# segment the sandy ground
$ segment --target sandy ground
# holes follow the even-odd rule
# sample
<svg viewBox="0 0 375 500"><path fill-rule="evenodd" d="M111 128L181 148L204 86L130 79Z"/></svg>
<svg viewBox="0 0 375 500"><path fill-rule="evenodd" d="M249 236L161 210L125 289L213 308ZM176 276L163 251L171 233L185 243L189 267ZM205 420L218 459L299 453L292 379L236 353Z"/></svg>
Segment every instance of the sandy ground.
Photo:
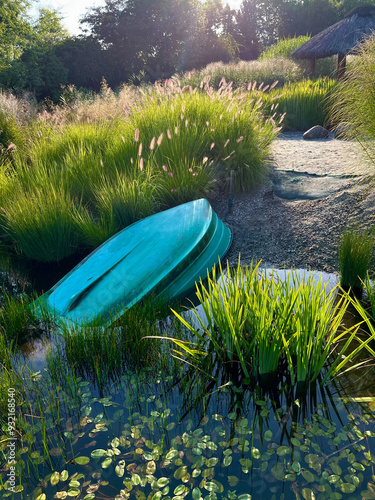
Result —
<svg viewBox="0 0 375 500"><path fill-rule="evenodd" d="M337 247L342 233L346 225L356 223L362 228L369 228L373 226L375 210L375 196L367 180L375 169L362 153L362 149L357 143L330 138L323 140L306 141L302 139L302 133L286 133L278 138L273 145L269 182L252 192L235 196L230 213L225 218L228 208L228 196L217 194L209 198L214 209L221 219L225 219L233 234L233 242L227 257L231 265L236 265L240 253L242 263L247 264L252 260L262 260L267 267L311 269L337 273L339 267Z"/></svg>

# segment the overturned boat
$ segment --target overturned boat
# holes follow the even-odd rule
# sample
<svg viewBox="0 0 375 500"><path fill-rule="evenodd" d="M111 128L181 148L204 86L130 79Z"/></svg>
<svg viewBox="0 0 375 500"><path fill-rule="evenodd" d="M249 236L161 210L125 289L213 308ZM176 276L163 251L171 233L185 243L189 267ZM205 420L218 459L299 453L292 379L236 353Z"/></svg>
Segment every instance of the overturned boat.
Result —
<svg viewBox="0 0 375 500"><path fill-rule="evenodd" d="M170 301L184 298L194 287L196 282L207 277L207 269L211 269L226 254L231 242L231 232L217 216L206 199L199 199L153 215L132 224L109 239L95 250L39 299L41 306L66 323L82 324L99 320L111 323L121 316L125 311L147 296L164 299Z"/></svg>

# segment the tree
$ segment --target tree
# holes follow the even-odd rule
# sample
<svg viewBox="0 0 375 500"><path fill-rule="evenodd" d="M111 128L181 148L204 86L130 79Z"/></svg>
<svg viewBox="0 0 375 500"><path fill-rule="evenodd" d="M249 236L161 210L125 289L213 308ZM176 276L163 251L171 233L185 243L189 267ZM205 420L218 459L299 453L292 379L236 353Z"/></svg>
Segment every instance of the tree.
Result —
<svg viewBox="0 0 375 500"><path fill-rule="evenodd" d="M234 38L239 48L239 57L244 60L250 60L255 59L260 55L259 40L258 15L257 7L253 0L244 0L236 14L236 30L234 34Z"/></svg>
<svg viewBox="0 0 375 500"><path fill-rule="evenodd" d="M44 8L40 10L38 19L33 24L29 24L27 40L25 40L22 48L22 52L18 58L10 61L8 67L4 69L0 74L0 83L1 85L14 91L30 91L39 99L50 97L57 101L61 90L61 86L68 83L67 78L68 72L55 52L56 46L69 37L68 33L62 24L60 15L55 11Z"/></svg>
<svg viewBox="0 0 375 500"><path fill-rule="evenodd" d="M27 0L0 0L0 71L6 68L16 59L21 55L24 48L27 44L30 33L30 25L27 20L26 11L30 4Z"/></svg>

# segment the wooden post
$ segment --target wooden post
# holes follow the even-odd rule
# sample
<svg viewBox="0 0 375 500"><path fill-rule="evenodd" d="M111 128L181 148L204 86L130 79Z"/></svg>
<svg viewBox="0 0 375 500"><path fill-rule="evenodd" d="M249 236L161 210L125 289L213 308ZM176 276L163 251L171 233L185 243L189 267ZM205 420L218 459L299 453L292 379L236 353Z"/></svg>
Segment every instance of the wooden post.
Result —
<svg viewBox="0 0 375 500"><path fill-rule="evenodd" d="M339 53L338 57L337 76L338 80L342 80L343 79L345 75L346 63L346 56L341 56Z"/></svg>

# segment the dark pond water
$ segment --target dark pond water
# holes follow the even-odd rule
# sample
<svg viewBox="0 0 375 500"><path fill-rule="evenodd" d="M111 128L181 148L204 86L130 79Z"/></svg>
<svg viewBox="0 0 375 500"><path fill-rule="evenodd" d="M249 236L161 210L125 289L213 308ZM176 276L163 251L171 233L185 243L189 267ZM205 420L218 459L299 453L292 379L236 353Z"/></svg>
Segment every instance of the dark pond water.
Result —
<svg viewBox="0 0 375 500"><path fill-rule="evenodd" d="M22 347L21 365L30 364L35 377L23 382L28 386L29 402L20 409L24 414L25 428L18 430L16 484L24 487L21 493L10 492L4 465L10 455L2 438L3 464L1 468L0 498L19 498L43 500L51 498L164 500L201 499L277 500L290 499L350 499L375 498L374 475L375 451L375 372L370 366L358 371L350 371L323 388L318 384L302 395L290 394L284 387L263 393L258 387L238 386L225 379L219 387L201 376L199 372L181 367L179 376L169 377L149 369L137 374L129 371L100 390L92 381L81 378L73 372L67 373L67 366L51 367L46 360L47 349L55 345L57 336L33 338ZM17 267L8 266L2 274L3 288L15 293L48 290L68 269L26 269L20 262ZM350 312L344 321L353 322ZM55 375L52 380L48 374L53 368Z"/></svg>

